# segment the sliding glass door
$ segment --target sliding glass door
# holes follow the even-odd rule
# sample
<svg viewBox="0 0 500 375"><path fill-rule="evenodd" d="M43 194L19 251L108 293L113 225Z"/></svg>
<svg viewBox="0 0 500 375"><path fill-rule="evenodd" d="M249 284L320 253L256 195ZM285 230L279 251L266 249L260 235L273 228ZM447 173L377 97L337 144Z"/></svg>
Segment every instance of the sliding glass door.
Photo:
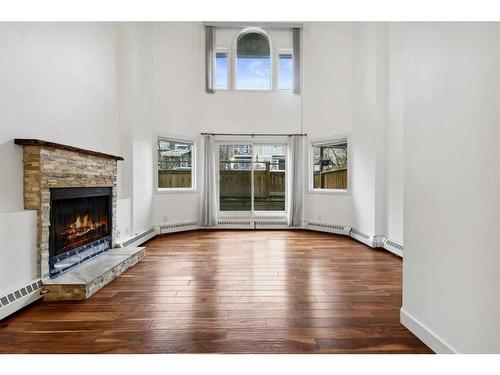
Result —
<svg viewBox="0 0 500 375"><path fill-rule="evenodd" d="M219 200L219 213L224 214L234 214L249 215L271 213L286 213L286 191L287 143L234 143L222 143L218 144L219 176L218 196Z"/></svg>

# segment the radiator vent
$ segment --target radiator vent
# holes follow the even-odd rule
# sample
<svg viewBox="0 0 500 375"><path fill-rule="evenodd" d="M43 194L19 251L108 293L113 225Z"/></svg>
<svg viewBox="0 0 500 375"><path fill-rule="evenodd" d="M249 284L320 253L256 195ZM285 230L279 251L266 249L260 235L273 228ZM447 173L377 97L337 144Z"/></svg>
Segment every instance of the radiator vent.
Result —
<svg viewBox="0 0 500 375"><path fill-rule="evenodd" d="M253 228L254 226L252 221L248 220L237 220L228 219L224 220L218 220L217 224L222 227L237 228Z"/></svg>
<svg viewBox="0 0 500 375"><path fill-rule="evenodd" d="M306 229L321 231L337 234L341 234L348 235L351 230L349 226L337 224L326 223L310 222L306 222Z"/></svg>
<svg viewBox="0 0 500 375"><path fill-rule="evenodd" d="M370 240L371 238L370 236L357 230L353 228L352 230L351 228L351 233L358 236L363 238L367 240Z"/></svg>
<svg viewBox="0 0 500 375"><path fill-rule="evenodd" d="M180 223L173 223L163 224L159 226L159 230L160 234L178 232L192 230L198 229L198 222L184 222Z"/></svg>
<svg viewBox="0 0 500 375"><path fill-rule="evenodd" d="M39 298L40 298L40 290L43 286L42 280L38 279L23 287L17 290L11 292L4 295L0 296L0 320L23 307Z"/></svg>
<svg viewBox="0 0 500 375"><path fill-rule="evenodd" d="M400 244L392 240L388 239L386 239L383 244L383 248L384 248L389 251L390 251L399 256L403 257L403 245Z"/></svg>
<svg viewBox="0 0 500 375"><path fill-rule="evenodd" d="M386 240L385 244L386 243L389 246L393 247L401 251L403 251L403 246L391 240Z"/></svg>
<svg viewBox="0 0 500 375"><path fill-rule="evenodd" d="M152 228L148 230L139 234L120 244L118 245L121 247L126 247L135 244L136 246L146 241L151 238L155 231L154 228Z"/></svg>
<svg viewBox="0 0 500 375"><path fill-rule="evenodd" d="M279 220L270 220L266 221L264 220L254 221L255 229L276 228L288 228L288 222L285 220L277 221Z"/></svg>

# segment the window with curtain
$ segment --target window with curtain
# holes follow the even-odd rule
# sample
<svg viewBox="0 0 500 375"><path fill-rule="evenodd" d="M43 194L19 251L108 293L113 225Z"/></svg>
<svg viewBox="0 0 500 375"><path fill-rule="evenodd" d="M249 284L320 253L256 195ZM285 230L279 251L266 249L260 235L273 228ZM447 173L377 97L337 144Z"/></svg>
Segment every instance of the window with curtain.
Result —
<svg viewBox="0 0 500 375"><path fill-rule="evenodd" d="M236 72L236 89L256 89L267 90L271 89L271 54L270 45L267 37L260 33L254 32L249 32L239 36L237 43Z"/></svg>
<svg viewBox="0 0 500 375"><path fill-rule="evenodd" d="M287 145L283 143L243 143L239 144L219 144L219 212L264 212L268 211L277 212L286 212L286 181L287 159L286 155Z"/></svg>
<svg viewBox="0 0 500 375"><path fill-rule="evenodd" d="M211 93L228 90L249 91L255 90L288 92L300 94L301 82L300 52L301 44L301 28L273 26L261 28L255 27L211 26L207 25L205 38L206 78L206 92Z"/></svg>

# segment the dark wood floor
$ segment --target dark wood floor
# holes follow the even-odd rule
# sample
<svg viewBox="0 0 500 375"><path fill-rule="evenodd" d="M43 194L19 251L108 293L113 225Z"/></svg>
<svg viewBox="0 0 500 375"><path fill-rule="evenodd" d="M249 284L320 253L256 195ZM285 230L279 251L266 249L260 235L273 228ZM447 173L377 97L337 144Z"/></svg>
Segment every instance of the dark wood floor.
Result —
<svg viewBox="0 0 500 375"><path fill-rule="evenodd" d="M373 250L347 237L307 231L194 231L159 237L147 243L147 254L144 260L85 302L77 303L53 303L41 302L29 307L0 323L0 353L6 353L231 353L430 353L429 349L399 323L399 309L401 304L402 260L388 252Z"/></svg>

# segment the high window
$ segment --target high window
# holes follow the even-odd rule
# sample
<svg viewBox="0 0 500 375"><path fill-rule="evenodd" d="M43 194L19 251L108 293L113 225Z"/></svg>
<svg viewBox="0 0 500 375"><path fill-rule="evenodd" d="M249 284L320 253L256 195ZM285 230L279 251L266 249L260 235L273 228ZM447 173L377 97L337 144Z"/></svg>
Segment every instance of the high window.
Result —
<svg viewBox="0 0 500 375"><path fill-rule="evenodd" d="M271 87L271 51L269 41L265 35L257 32L248 32L239 36L237 40L236 75L236 89L254 89L269 90Z"/></svg>
<svg viewBox="0 0 500 375"><path fill-rule="evenodd" d="M229 73L228 64L228 54L227 50L216 50L215 71L215 88L218 90L224 90L228 89L228 71Z"/></svg>
<svg viewBox="0 0 500 375"><path fill-rule="evenodd" d="M168 190L177 189L181 190L188 189L194 189L193 165L194 155L194 145L192 141L185 141L159 137L157 140L157 153L158 167L157 184L158 190Z"/></svg>
<svg viewBox="0 0 500 375"><path fill-rule="evenodd" d="M287 52L280 52L278 60L278 90L293 90L293 57L291 51Z"/></svg>
<svg viewBox="0 0 500 375"><path fill-rule="evenodd" d="M317 143L313 143L311 147L311 188L314 190L337 191L347 191L348 185L348 148L347 139Z"/></svg>
<svg viewBox="0 0 500 375"><path fill-rule="evenodd" d="M300 54L300 28L276 26L267 27L209 26L205 26L205 89L207 93L214 93L222 91L276 91L300 94Z"/></svg>
<svg viewBox="0 0 500 375"><path fill-rule="evenodd" d="M287 145L279 143L233 143L229 144L219 144L219 212L244 212L248 213L263 212L286 212L286 189Z"/></svg>

